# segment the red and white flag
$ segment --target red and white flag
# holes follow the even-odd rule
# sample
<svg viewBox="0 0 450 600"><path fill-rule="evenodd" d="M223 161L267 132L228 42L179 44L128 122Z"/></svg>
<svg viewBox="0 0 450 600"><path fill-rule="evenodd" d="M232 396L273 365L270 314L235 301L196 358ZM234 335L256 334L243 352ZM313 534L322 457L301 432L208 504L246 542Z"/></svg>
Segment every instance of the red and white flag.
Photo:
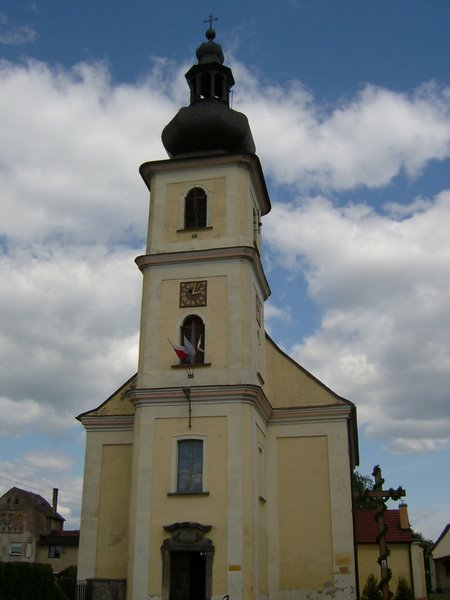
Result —
<svg viewBox="0 0 450 600"><path fill-rule="evenodd" d="M169 340L169 342L180 360L181 361L186 361L189 355L187 350L185 346L174 344Z"/></svg>
<svg viewBox="0 0 450 600"><path fill-rule="evenodd" d="M173 344L169 338L169 342L180 360L180 361L184 362L188 362L192 364L195 362L195 358L196 350L188 339L184 335L183 341L185 345Z"/></svg>

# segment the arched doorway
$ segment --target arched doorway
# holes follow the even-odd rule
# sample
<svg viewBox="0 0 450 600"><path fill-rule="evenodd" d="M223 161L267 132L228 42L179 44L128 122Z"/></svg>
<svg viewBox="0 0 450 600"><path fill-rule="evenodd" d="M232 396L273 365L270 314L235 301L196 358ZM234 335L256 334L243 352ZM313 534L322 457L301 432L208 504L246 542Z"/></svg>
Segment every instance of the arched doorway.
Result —
<svg viewBox="0 0 450 600"><path fill-rule="evenodd" d="M205 537L205 533L209 532L212 526L189 522L183 522L165 526L165 530L172 533L172 537L165 540L161 548L163 564L163 589L162 600L210 600L212 585L212 566L214 551L214 547L211 540Z"/></svg>

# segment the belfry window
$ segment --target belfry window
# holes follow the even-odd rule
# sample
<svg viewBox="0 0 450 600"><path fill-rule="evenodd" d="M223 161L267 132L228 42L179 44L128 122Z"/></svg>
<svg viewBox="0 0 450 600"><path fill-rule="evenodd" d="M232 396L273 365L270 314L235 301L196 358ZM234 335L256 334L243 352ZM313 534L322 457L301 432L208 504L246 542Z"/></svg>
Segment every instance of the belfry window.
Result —
<svg viewBox="0 0 450 600"><path fill-rule="evenodd" d="M177 458L177 492L203 492L203 441L196 439L186 439L184 440L179 440L177 446L178 453Z"/></svg>
<svg viewBox="0 0 450 600"><path fill-rule="evenodd" d="M193 187L188 193L185 198L184 225L185 229L192 229L206 227L207 221L207 196L204 190L198 187Z"/></svg>
<svg viewBox="0 0 450 600"><path fill-rule="evenodd" d="M184 345L184 337L191 343L195 351L194 358L194 363L204 363L205 343L205 327L201 318L195 315L191 315L185 319L181 327L181 344Z"/></svg>

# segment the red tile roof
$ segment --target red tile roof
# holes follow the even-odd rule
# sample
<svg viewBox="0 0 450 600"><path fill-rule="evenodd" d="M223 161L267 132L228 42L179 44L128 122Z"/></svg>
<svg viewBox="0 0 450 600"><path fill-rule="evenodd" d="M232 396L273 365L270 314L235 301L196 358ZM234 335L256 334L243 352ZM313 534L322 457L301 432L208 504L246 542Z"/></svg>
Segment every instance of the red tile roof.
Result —
<svg viewBox="0 0 450 600"><path fill-rule="evenodd" d="M357 510L355 513L355 530L356 542L361 544L366 543L377 543L378 526L375 520L376 510ZM412 537L410 529L400 529L400 510L386 510L384 517L385 523L388 527L386 538L387 543L407 543L412 542Z"/></svg>

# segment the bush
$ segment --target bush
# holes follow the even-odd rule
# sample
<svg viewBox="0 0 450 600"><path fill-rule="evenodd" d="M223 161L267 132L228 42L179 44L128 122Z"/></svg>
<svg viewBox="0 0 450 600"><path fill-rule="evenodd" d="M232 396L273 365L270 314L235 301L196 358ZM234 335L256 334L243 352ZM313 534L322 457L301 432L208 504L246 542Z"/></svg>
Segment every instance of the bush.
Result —
<svg viewBox="0 0 450 600"><path fill-rule="evenodd" d="M414 600L414 596L412 591L405 578L400 576L398 583L395 595L393 600Z"/></svg>
<svg viewBox="0 0 450 600"><path fill-rule="evenodd" d="M75 600L76 592L77 571L77 567L71 566L65 569L59 573L59 584L61 588L67 597L68 600Z"/></svg>
<svg viewBox="0 0 450 600"><path fill-rule="evenodd" d="M0 563L0 600L67 600L66 596L55 582L52 570L49 565L44 565L28 563L13 562L11 563Z"/></svg>
<svg viewBox="0 0 450 600"><path fill-rule="evenodd" d="M373 574L370 574L367 579L366 583L364 587L362 595L361 600L383 600L382 594L378 587L378 582L376 578Z"/></svg>

